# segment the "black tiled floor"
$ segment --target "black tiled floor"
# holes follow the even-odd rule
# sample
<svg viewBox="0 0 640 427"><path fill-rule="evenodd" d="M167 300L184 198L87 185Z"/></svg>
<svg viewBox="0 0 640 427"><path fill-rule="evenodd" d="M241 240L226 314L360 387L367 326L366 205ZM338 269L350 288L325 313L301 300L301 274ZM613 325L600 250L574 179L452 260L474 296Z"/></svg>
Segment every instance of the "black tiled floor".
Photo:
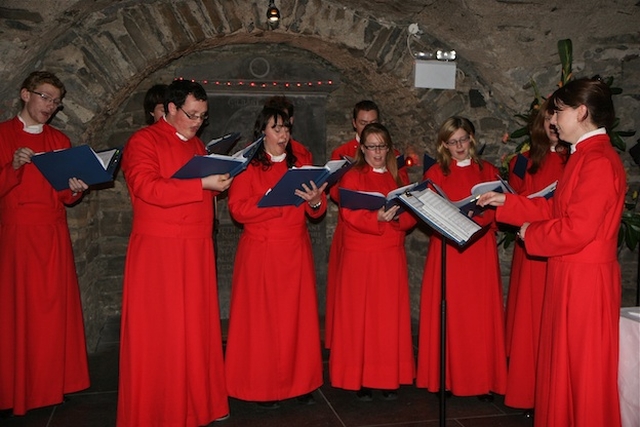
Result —
<svg viewBox="0 0 640 427"><path fill-rule="evenodd" d="M331 387L327 375L326 353L325 356L325 384L314 393L316 405L303 406L294 400L282 402L280 409L264 409L252 403L230 398L231 417L227 420L209 425L219 427L385 427L439 427L439 400L435 395L411 386L404 386L399 391L397 400L389 401L383 400L380 394L375 392L373 402L362 402L357 400L354 393ZM118 344L119 318L108 321L102 331L100 342L95 352L90 354L91 388L85 391L71 395L64 404L30 411L23 417L0 418L0 427L114 427L116 419ZM496 396L493 403L482 402L474 397L454 397L446 400L447 427L529 427L533 425L532 421L522 416L521 411L505 407L501 396Z"/></svg>

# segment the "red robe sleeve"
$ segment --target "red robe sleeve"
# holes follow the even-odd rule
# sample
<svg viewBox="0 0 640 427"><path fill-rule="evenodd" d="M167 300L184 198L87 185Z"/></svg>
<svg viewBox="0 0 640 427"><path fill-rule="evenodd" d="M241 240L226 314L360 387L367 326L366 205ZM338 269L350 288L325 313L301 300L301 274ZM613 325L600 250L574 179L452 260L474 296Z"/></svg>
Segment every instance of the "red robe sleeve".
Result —
<svg viewBox="0 0 640 427"><path fill-rule="evenodd" d="M568 200L555 210L561 215L544 221L532 222L525 232L525 246L528 253L538 256L552 257L575 253L579 251L595 239L600 232L599 228L605 226L605 216L617 203L617 194L625 190L616 188L617 179L611 164L607 158L595 156L585 160L579 174L572 182L578 184L562 191L570 191Z"/></svg>
<svg viewBox="0 0 640 427"><path fill-rule="evenodd" d="M8 162L10 163L6 163L0 167L0 197L2 197L8 193L13 188L20 184L22 178L23 170L23 166L16 171L13 167L13 161L12 159Z"/></svg>
<svg viewBox="0 0 640 427"><path fill-rule="evenodd" d="M144 128L133 135L124 149L122 161L122 170L134 197L139 198L148 204L163 207L174 207L194 202L199 202L204 199L201 179L174 179L169 176L163 176L157 146L150 133L149 128Z"/></svg>

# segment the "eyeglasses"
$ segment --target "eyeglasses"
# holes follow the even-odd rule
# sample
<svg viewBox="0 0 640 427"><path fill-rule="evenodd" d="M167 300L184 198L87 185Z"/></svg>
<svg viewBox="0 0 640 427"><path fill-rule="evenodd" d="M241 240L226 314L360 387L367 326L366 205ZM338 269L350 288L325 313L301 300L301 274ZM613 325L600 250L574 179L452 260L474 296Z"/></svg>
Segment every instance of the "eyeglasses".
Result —
<svg viewBox="0 0 640 427"><path fill-rule="evenodd" d="M178 107L186 116L189 120L196 121L198 120L205 121L209 118L207 113L203 113L199 115L197 114L190 114L185 111L182 107Z"/></svg>
<svg viewBox="0 0 640 427"><path fill-rule="evenodd" d="M366 149L369 151L386 151L390 148L386 145L364 145L365 149Z"/></svg>
<svg viewBox="0 0 640 427"><path fill-rule="evenodd" d="M28 91L38 96L44 100L45 102L50 103L59 108L62 104L62 100L58 98L54 98L49 95L35 91L30 90Z"/></svg>
<svg viewBox="0 0 640 427"><path fill-rule="evenodd" d="M451 139L445 142L446 145L451 146L455 146L459 143L462 145L469 142L471 138L469 135L464 135L466 136L461 137L458 139Z"/></svg>

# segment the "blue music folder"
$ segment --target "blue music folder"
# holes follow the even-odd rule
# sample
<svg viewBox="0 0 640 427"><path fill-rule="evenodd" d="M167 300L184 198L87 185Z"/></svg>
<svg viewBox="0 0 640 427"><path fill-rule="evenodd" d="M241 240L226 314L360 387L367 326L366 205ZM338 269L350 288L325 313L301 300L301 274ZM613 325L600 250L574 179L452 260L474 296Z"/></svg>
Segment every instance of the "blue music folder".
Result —
<svg viewBox="0 0 640 427"><path fill-rule="evenodd" d="M172 178L184 179L203 178L210 175L222 175L228 173L232 178L245 170L250 162L254 157L260 147L264 137L261 136L249 146L231 156L220 154L198 155L193 157L177 171L173 174Z"/></svg>
<svg viewBox="0 0 640 427"><path fill-rule="evenodd" d="M113 181L122 153L121 147L96 152L88 145L84 144L71 148L35 154L31 159L33 163L56 190L61 191L69 188L69 178L78 178L90 186Z"/></svg>
<svg viewBox="0 0 640 427"><path fill-rule="evenodd" d="M290 168L281 178L260 200L258 204L259 207L292 206L298 206L303 203L303 199L295 194L296 189L302 190L302 184L310 185L311 180L319 187L327 181L329 186L334 184L352 165L347 159L340 160L332 160L328 162L323 166L303 166L299 168Z"/></svg>

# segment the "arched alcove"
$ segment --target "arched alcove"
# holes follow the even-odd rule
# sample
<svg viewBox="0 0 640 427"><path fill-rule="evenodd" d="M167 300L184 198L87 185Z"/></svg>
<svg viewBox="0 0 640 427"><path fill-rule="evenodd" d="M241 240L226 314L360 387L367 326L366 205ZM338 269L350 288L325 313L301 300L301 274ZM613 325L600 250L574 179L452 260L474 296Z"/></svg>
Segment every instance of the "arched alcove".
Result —
<svg viewBox="0 0 640 427"><path fill-rule="evenodd" d="M565 27L569 16L562 6L552 14L544 14L545 25L538 26L535 18L547 6L520 2L500 2L500 13L489 11L496 6L485 2L420 2L412 0L396 5L392 2L282 0L279 4L283 17L280 28L272 32L266 27L264 3L220 0L180 0L118 1L99 0L92 2L60 2L71 6L50 20L32 26L30 42L16 43L6 58L16 65L4 75L6 83L1 89L0 116L7 118L15 113L17 88L28 71L45 68L56 72L67 86L66 106L52 123L69 135L74 143L88 143L97 148L120 145L142 124L142 95L152 83L170 81L181 67L197 67L201 58L226 52L249 50L268 51L285 61L293 51L335 71L340 76L340 86L326 97L325 118L326 151L351 138L350 113L354 103L367 97L380 104L383 122L390 128L395 142L405 154L420 156L429 149L436 128L447 116L463 113L474 120L481 143L486 143L485 158L496 163L501 155L513 149L500 143L503 133L520 126L513 118L532 91L526 84L531 76L544 83L543 90L553 90L559 69L554 51L556 39L565 36L552 29ZM93 343L105 316L119 311L121 276L131 216L126 188L120 175L112 188L90 193L81 204L68 212L81 284L89 344ZM465 54L459 59L456 90L447 91L413 88L413 59L406 50L406 26L415 19L426 33L420 36L433 45L458 47ZM610 36L608 31L602 38L584 36L575 69L583 74L612 70L630 82L637 82L637 40L628 35ZM417 299L427 238L420 228L410 235L407 244L413 300ZM637 91L623 98L623 117L631 129L638 109ZM634 11L626 15L601 10L589 18L614 14L623 27L632 20ZM332 207L325 220L327 239L332 235L336 207ZM516 61L524 56L535 58L536 67ZM509 272L508 257L503 253L503 276ZM528 9L530 18L522 26L513 17L527 16ZM420 167L411 170L411 177L417 180L421 173ZM534 47L531 42L542 27L544 32ZM547 29L546 20L556 19ZM549 48L540 52L541 43Z"/></svg>

